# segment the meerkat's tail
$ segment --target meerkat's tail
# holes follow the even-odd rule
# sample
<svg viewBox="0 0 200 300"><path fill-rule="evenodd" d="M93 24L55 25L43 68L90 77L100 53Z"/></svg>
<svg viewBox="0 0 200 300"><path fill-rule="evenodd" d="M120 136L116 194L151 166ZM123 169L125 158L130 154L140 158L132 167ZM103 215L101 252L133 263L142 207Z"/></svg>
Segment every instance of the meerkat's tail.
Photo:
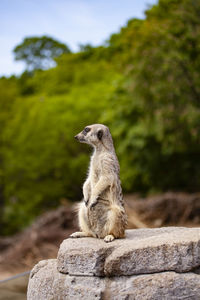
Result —
<svg viewBox="0 0 200 300"><path fill-rule="evenodd" d="M119 206L115 204L112 204L109 211L108 215L107 228L108 234L112 234L115 238L121 238L125 236L125 230L127 223L126 215L124 209Z"/></svg>

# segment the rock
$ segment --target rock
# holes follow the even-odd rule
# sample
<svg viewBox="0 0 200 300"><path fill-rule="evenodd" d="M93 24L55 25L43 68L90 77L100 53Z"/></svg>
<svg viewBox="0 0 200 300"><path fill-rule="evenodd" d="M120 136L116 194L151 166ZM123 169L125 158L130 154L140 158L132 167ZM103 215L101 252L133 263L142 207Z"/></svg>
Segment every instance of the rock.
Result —
<svg viewBox="0 0 200 300"><path fill-rule="evenodd" d="M78 277L61 274L57 269L57 264L56 260L50 260L43 261L34 267L30 275L27 298L30 300L40 300L48 299L46 300L54 299L52 300L61 299L100 299L104 280L102 280L97 277L88 277L84 276L82 277Z"/></svg>
<svg viewBox="0 0 200 300"><path fill-rule="evenodd" d="M62 300L66 299L81 300L99 299L110 300L159 300L161 299L166 300L170 299L179 300L185 299L196 300L200 300L200 228L178 228L173 227L169 228L128 230L125 239L119 239L107 244L102 240L92 238L70 239L64 240L60 247L57 259L41 261L34 267L30 275L28 290L28 300Z"/></svg>
<svg viewBox="0 0 200 300"><path fill-rule="evenodd" d="M126 230L126 239L120 239L107 244L102 240L92 238L70 239L64 240L60 247L58 254L58 270L62 273L71 275L100 276L127 276L139 274L146 274L167 271L184 272L188 272L200 266L200 228L189 228L165 227L167 228Z"/></svg>
<svg viewBox="0 0 200 300"><path fill-rule="evenodd" d="M142 300L179 299L186 299L195 300L199 299L200 291L200 276L193 273L186 273L178 274L174 272L164 272L156 274L126 276L112 277L108 278L106 277L102 278L93 276L73 276L59 273L57 269L57 264L56 260L43 261L43 262L34 268L30 277L28 289L28 300L52 300L50 299L59 300L69 299L78 300L103 299L110 300L108 299L122 300L129 299Z"/></svg>

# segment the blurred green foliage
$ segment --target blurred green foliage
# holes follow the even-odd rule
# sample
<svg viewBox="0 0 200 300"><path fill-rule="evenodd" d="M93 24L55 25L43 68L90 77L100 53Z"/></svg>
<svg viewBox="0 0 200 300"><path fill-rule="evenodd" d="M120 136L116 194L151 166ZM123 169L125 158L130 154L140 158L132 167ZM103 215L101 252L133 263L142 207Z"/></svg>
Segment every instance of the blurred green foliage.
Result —
<svg viewBox="0 0 200 300"><path fill-rule="evenodd" d="M85 177L89 158L89 148L74 141L73 137L86 125L99 122L107 124L111 130L120 162L122 184L125 192L150 192L170 190L178 190L197 191L200 186L200 30L200 0L160 0L158 4L148 9L144 20L131 19L118 34L113 34L104 46L94 48L89 45L81 46L79 53L65 53L55 59L57 66L48 70L36 70L31 73L26 71L20 77L0 78L0 144L0 176L1 234L10 234L26 226L39 214L49 208L57 206L62 198L73 200L81 200L81 187Z"/></svg>

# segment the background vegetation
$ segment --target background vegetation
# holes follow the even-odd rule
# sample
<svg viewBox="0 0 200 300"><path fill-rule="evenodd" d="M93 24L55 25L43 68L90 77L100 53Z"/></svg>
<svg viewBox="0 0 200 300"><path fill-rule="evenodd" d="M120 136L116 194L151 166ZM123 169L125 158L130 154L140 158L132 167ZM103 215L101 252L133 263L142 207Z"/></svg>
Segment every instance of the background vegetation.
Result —
<svg viewBox="0 0 200 300"><path fill-rule="evenodd" d="M105 45L94 47L87 45L81 46L79 53L71 53L68 47L49 37L26 38L23 43L15 48L15 59L25 60L28 68L20 77L0 78L0 208L0 234L10 234L19 230L28 225L35 217L48 208L57 207L64 197L73 201L81 199L81 189L86 173L90 149L85 145L78 144L73 138L85 125L93 123L105 123L110 127L114 140L121 167L121 176L124 192L140 192L144 193L173 190L198 191L200 186L200 10L200 0L160 0L158 4L146 11L145 20L132 19L118 33L111 36ZM46 69L53 64L54 68Z"/></svg>

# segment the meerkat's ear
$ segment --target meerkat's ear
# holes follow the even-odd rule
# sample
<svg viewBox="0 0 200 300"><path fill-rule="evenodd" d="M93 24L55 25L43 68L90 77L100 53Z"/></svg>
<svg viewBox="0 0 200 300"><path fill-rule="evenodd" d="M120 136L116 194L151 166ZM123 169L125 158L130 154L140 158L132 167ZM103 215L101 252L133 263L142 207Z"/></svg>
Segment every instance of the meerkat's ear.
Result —
<svg viewBox="0 0 200 300"><path fill-rule="evenodd" d="M101 129L99 129L97 133L97 136L99 140L101 140L103 135L103 130Z"/></svg>

